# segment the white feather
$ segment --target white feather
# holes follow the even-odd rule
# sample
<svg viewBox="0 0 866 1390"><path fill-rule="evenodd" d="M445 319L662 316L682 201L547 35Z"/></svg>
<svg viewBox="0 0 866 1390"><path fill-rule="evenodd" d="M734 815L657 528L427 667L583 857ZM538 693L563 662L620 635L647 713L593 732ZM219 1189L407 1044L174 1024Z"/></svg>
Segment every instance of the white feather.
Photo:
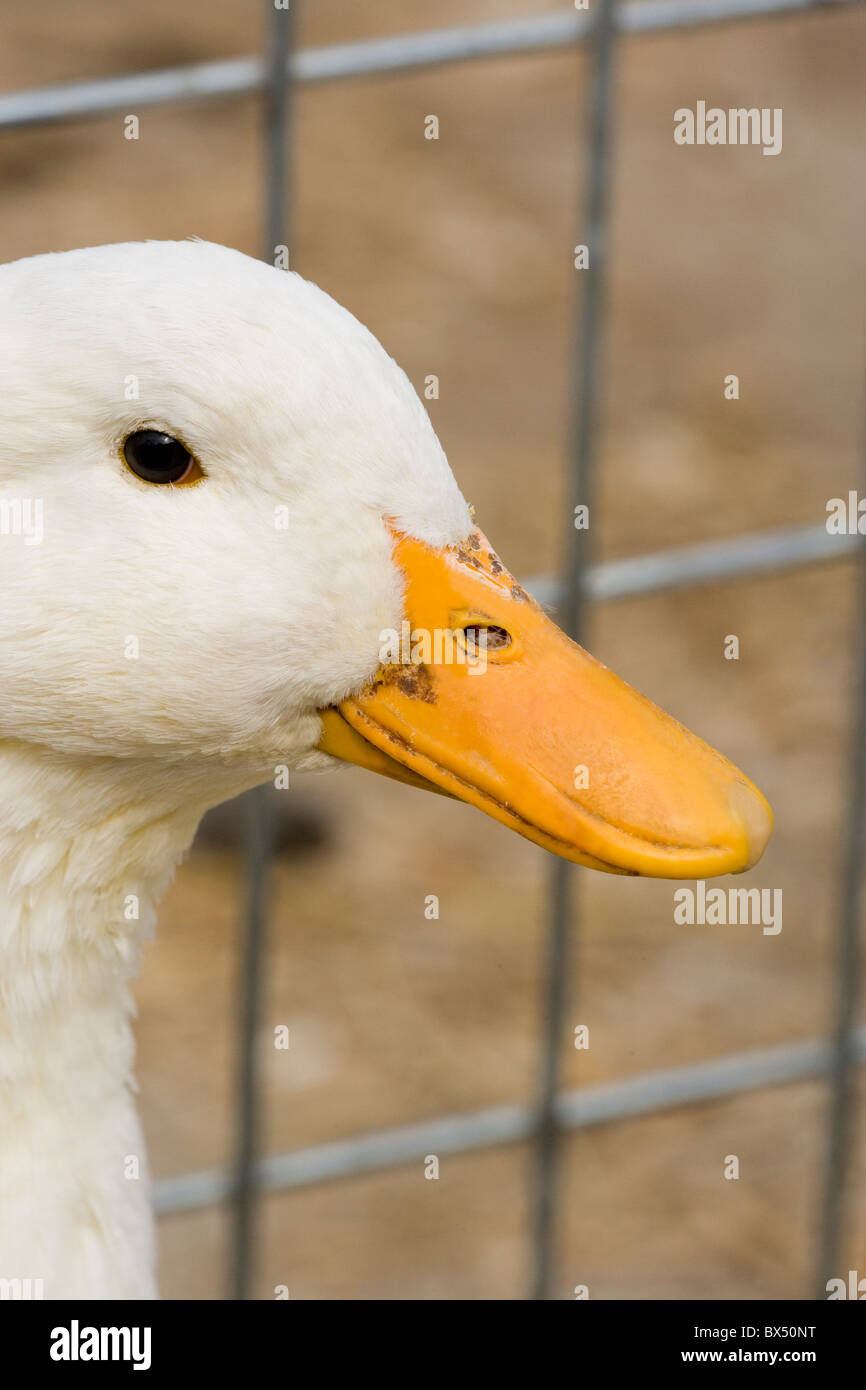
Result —
<svg viewBox="0 0 866 1390"><path fill-rule="evenodd" d="M0 501L40 501L44 534L40 544L0 533L0 1262L0 1279L43 1279L46 1297L153 1297L153 1244L143 1147L133 1102L130 984L161 893L207 807L273 776L275 765L320 766L318 711L360 687L376 669L382 629L399 627L403 600L386 521L436 547L465 539L473 524L426 414L405 375L365 328L317 287L230 250L200 242L114 245L34 258L0 268ZM180 437L207 475L191 488L150 486L131 475L120 452L129 432L150 426ZM125 1176L137 1156L141 1177Z"/></svg>

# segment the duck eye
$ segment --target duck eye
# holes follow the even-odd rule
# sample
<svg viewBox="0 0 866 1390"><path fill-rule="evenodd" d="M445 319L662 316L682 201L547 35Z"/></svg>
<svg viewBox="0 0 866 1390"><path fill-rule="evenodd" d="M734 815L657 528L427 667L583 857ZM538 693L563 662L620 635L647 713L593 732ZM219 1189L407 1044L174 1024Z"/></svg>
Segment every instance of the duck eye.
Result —
<svg viewBox="0 0 866 1390"><path fill-rule="evenodd" d="M189 478L196 466L193 456L180 441L172 436L155 430L140 430L128 436L123 446L123 455L131 470L144 481L160 484L177 483Z"/></svg>

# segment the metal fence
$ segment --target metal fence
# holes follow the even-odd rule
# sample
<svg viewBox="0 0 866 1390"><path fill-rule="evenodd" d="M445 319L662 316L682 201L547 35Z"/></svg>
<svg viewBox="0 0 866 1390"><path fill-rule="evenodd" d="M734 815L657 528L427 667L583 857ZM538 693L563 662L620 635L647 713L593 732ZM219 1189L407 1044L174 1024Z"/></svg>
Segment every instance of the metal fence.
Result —
<svg viewBox="0 0 866 1390"><path fill-rule="evenodd" d="M866 817L866 565L860 560L861 589L852 644L857 655L845 845L836 934L835 997L828 1041L800 1041L564 1092L559 1088L569 937L574 928L576 875L564 861L554 861L551 872L548 957L538 1095L534 1104L501 1106L381 1131L264 1158L258 1156L256 1041L265 950L265 887L268 863L268 824L260 795L247 798L247 908L243 944L239 1018L235 1169L194 1171L155 1183L154 1202L157 1213L176 1213L230 1200L234 1210L231 1292L237 1298L250 1297L254 1271L256 1202L259 1193L320 1183L424 1159L424 1155L464 1153L519 1141L536 1143L532 1296L547 1299L553 1291L557 1151L564 1132L776 1086L829 1077L829 1118L816 1247L814 1297L825 1297L825 1281L837 1271L852 1124L854 1070L866 1060L866 1027L856 1027L863 852ZM594 495L599 346L602 331L607 240L607 194L613 154L614 70L619 36L840 8L862 0L590 0L590 11L577 9L293 51L293 0L266 0L268 31L266 54L0 94L0 130L42 125L154 105L261 92L265 157L263 257L271 261L277 246L289 244L288 179L291 89L293 85L390 73L442 64L585 45L592 51L585 120L590 153L579 237L591 250L576 311L571 434L572 499L589 505ZM528 586L542 602L557 604L563 625L579 641L588 600L603 601L796 568L863 554L860 537L831 537L822 524L768 530L598 565L589 560L589 532L569 528L563 577L540 576Z"/></svg>

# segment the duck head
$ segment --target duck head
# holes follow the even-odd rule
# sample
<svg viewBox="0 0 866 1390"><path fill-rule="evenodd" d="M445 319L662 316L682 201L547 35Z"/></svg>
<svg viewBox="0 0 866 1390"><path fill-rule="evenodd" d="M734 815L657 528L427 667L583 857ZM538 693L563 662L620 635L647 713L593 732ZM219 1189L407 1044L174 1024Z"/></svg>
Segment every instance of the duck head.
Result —
<svg viewBox="0 0 866 1390"><path fill-rule="evenodd" d="M33 258L0 268L0 503L0 737L44 749L48 757L110 762L146 760L179 781L192 768L214 803L239 785L266 781L280 765L310 769L340 758L465 801L566 859L608 871L691 878L744 870L758 859L770 834L771 814L762 794L733 765L568 640L504 567L470 514L421 403L403 373L365 328L314 285L224 248L198 242L115 245Z"/></svg>

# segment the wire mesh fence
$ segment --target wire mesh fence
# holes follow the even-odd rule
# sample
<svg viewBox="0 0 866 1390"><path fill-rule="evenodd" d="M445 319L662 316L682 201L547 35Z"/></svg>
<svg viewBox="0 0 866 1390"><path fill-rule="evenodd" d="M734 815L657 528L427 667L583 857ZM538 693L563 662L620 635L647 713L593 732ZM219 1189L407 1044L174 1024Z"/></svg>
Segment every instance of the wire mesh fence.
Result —
<svg viewBox="0 0 866 1390"><path fill-rule="evenodd" d="M301 1150L260 1157L258 1137L260 1083L255 1060L265 957L269 839L265 807L254 792L246 802L247 903L239 996L234 1170L192 1171L154 1184L154 1205L161 1215L232 1201L234 1213L230 1283L232 1297L250 1297L255 1269L255 1216L258 1193L296 1188L403 1164L430 1154L465 1153L520 1141L535 1142L532 1296L547 1299L553 1291L557 1150L562 1133L822 1076L830 1081L829 1121L815 1265L815 1297L837 1265L850 1148L854 1068L866 1060L866 1029L856 1027L858 958L866 789L866 567L861 565L863 584L856 616L857 677L852 726L846 841L837 917L834 1009L828 1041L804 1040L564 1092L559 1083L569 940L575 929L575 874L568 864L555 860L551 871L546 979L538 1094L533 1104L500 1106L351 1137ZM846 7L862 0L593 0L589 10L578 9L293 51L294 2L267 0L267 52L253 56L0 94L0 129L22 129L142 107L261 93L264 152L262 256L272 261L277 247L289 244L289 183L292 86L583 45L590 47L592 71L584 123L590 158L580 223L592 266L576 304L571 400L571 496L586 506L595 492L599 345L603 331L608 189L614 157L614 64L620 36ZM588 550L589 533L569 527L563 575L538 577L527 585L541 602L558 606L563 626L579 641L584 630L586 604L789 570L862 554L861 536L830 536L823 525L784 527L594 565Z"/></svg>

